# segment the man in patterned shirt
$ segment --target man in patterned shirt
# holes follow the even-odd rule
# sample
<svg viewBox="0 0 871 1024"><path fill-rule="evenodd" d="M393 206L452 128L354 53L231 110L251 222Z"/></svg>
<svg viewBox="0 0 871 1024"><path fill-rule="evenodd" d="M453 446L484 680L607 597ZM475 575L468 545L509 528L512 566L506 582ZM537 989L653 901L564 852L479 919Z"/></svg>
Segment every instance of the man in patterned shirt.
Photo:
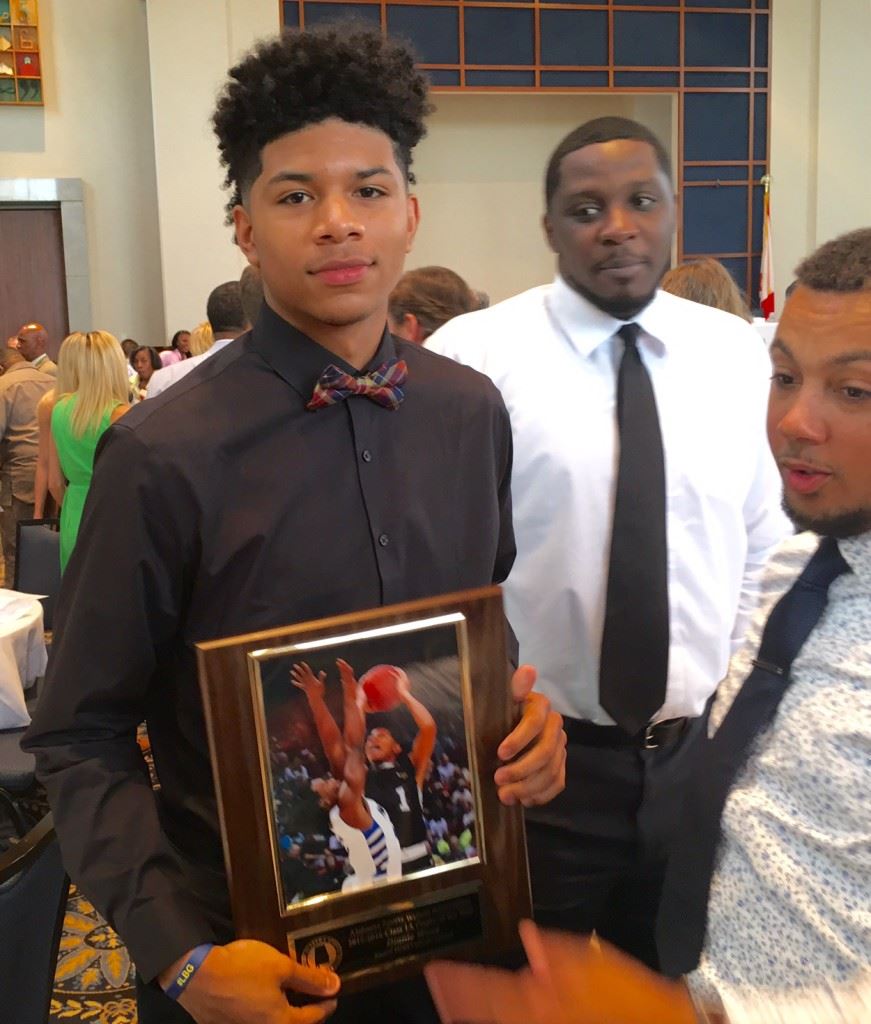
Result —
<svg viewBox="0 0 871 1024"><path fill-rule="evenodd" d="M773 369L768 418L769 440L783 478L784 508L802 533L784 542L769 563L762 582L760 607L709 712L708 742L713 742L740 692L752 708L766 685L755 666L781 673L786 680L770 725L760 727L733 779L720 819L716 863L710 880L706 930L699 915L703 952L668 941L684 931L665 898L660 921L661 954L670 944L678 962L689 951L696 968L684 981L667 981L604 944L525 929L531 970L516 977L480 974L479 967L437 967L431 979L438 1003L452 1014L467 982L472 982L476 1012L453 1014L455 1019L531 1024L693 1024L700 1021L736 1024L852 1024L871 1020L871 735L871 228L853 232L821 247L798 267L798 286L788 300L771 349ZM783 670L766 664L759 644L770 615L820 546L844 561L829 583L825 605L793 659ZM697 845L700 833L686 826L680 841ZM782 634L801 632L792 620Z"/></svg>

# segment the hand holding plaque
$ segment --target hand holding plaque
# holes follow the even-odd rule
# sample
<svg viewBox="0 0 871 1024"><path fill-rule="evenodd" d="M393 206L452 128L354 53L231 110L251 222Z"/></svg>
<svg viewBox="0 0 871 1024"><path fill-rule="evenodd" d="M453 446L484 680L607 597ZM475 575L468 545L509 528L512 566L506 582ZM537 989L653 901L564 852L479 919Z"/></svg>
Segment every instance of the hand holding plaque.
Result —
<svg viewBox="0 0 871 1024"><path fill-rule="evenodd" d="M326 970L305 967L261 942L242 940L213 947L178 997L179 1004L200 1024L244 1024L254 1019L280 1021L284 1024L318 1024L335 1009L339 982L337 976ZM289 1008L287 995L297 993L319 1000L304 1007ZM166 987L186 957L160 976L161 985Z"/></svg>
<svg viewBox="0 0 871 1024"><path fill-rule="evenodd" d="M566 736L561 715L551 709L549 700L532 689L536 680L536 669L530 665L521 665L514 674L511 685L514 699L523 706L522 718L518 724L499 746L498 755L502 761L510 762L497 770L495 778L500 800L508 806L519 803L525 807L546 804L565 788Z"/></svg>
<svg viewBox="0 0 871 1024"><path fill-rule="evenodd" d="M521 804L539 802L560 789L564 749L560 720L544 698L529 694L535 672L522 667L509 687L501 597L497 588L490 588L199 645L200 671L236 930L240 937L262 939L307 964L330 966L341 975L345 992L415 972L432 956L488 957L516 945L516 925L530 906Z"/></svg>

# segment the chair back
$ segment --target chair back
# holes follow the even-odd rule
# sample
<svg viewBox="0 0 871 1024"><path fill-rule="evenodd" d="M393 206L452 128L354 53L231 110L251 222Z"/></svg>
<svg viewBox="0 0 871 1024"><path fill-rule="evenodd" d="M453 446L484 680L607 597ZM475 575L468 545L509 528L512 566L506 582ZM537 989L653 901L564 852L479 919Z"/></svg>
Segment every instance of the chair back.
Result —
<svg viewBox="0 0 871 1024"><path fill-rule="evenodd" d="M0 856L0 934L4 937L0 945L0 1006L4 1006L3 1017L18 1024L44 1024L48 1019L69 883L64 871L51 815L47 814L27 835Z"/></svg>
<svg viewBox="0 0 871 1024"><path fill-rule="evenodd" d="M34 755L21 749L21 740L27 728L0 729L0 813L5 809L11 818L15 819L18 811L10 806L10 802L14 803L16 797L20 797L28 793L34 785L36 764ZM37 695L34 693L25 699L27 709L32 717L37 704Z"/></svg>
<svg viewBox="0 0 871 1024"><path fill-rule="evenodd" d="M43 602L43 622L45 631L51 631L55 601L61 584L59 520L55 519L23 520L17 524L17 547L14 589L21 592L48 595Z"/></svg>

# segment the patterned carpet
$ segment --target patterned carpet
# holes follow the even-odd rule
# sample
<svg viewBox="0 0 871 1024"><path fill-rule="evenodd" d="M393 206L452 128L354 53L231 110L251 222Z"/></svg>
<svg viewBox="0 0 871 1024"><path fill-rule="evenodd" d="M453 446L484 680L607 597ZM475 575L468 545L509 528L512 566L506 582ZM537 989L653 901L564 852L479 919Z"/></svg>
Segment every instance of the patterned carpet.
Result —
<svg viewBox="0 0 871 1024"><path fill-rule="evenodd" d="M60 945L53 996L50 1009L49 1024L81 1021L90 1024L138 1024L135 996L135 969L125 947L118 936L101 917L87 898L71 885ZM159 789L146 729L143 725L138 728L137 739L154 788Z"/></svg>
<svg viewBox="0 0 871 1024"><path fill-rule="evenodd" d="M49 1019L51 1023L84 1021L93 1024L136 1024L137 1018L134 990L134 969L126 949L112 929L102 920L90 902L72 886L70 892L61 941Z"/></svg>

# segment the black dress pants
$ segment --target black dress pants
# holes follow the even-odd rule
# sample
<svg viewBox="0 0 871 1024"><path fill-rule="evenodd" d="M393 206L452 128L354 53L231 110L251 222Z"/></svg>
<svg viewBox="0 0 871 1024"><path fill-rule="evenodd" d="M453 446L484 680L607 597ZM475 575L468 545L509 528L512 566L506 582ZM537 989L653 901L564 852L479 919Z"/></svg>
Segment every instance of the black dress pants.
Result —
<svg viewBox="0 0 871 1024"><path fill-rule="evenodd" d="M655 969L659 968L654 933L669 845L679 826L682 793L700 723L696 719L677 740L649 751L638 746L602 747L570 741L567 748L566 788L551 804L527 811L527 839L536 920L543 925L577 933L593 932Z"/></svg>

